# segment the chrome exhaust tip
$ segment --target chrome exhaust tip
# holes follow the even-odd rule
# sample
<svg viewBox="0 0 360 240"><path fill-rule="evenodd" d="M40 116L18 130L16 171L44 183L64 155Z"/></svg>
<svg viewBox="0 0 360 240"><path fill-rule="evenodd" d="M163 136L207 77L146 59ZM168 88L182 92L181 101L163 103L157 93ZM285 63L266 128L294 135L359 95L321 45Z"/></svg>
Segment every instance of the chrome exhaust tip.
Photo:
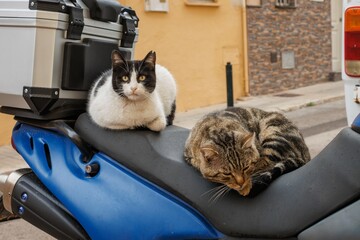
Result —
<svg viewBox="0 0 360 240"><path fill-rule="evenodd" d="M11 204L12 194L15 186L17 182L22 176L31 172L32 172L32 170L28 168L24 168L26 169L19 169L15 171L11 172L8 172L0 173L0 192L2 192L3 198L3 205L6 210L11 213L13 213Z"/></svg>
<svg viewBox="0 0 360 240"><path fill-rule="evenodd" d="M0 193L4 193L5 191L5 184L8 177L10 173L11 172L3 172L5 173L0 173Z"/></svg>

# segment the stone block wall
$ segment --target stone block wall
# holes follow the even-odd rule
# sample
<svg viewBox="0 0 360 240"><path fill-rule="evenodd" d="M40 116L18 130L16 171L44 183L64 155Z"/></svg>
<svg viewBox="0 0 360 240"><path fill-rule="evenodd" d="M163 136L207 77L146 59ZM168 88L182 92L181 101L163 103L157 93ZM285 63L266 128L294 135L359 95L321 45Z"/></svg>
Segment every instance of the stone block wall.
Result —
<svg viewBox="0 0 360 240"><path fill-rule="evenodd" d="M331 22L330 1L296 0L296 8L281 8L275 7L276 0L262 0L261 7L247 7L246 13L247 17L248 51L249 77L249 91L250 95L270 94L285 90L311 85L329 80L329 76L331 71Z"/></svg>

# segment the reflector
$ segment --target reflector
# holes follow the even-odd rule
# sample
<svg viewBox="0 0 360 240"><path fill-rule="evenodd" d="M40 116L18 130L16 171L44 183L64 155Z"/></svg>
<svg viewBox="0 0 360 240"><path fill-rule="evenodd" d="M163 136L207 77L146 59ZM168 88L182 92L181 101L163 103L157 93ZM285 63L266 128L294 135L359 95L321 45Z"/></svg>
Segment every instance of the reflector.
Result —
<svg viewBox="0 0 360 240"><path fill-rule="evenodd" d="M360 7L352 7L345 10L344 23L344 29L345 33L344 38L344 46L345 68L345 73L350 76L356 77L360 76Z"/></svg>

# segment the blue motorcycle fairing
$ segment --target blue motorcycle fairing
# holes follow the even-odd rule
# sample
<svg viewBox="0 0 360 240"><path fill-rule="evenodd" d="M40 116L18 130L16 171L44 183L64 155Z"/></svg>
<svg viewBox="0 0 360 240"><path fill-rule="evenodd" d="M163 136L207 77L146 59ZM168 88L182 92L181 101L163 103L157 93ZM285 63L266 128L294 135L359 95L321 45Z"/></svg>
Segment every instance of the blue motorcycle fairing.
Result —
<svg viewBox="0 0 360 240"><path fill-rule="evenodd" d="M351 126L352 129L357 132L360 133L360 112L354 120Z"/></svg>
<svg viewBox="0 0 360 240"><path fill-rule="evenodd" d="M37 176L44 184L64 205L68 209L84 228L92 239L143 239L216 239L222 236L200 213L178 198L154 185L121 165L102 153L96 153L88 164L99 163L100 171L94 177L90 177L85 171L86 164L81 161L81 154L77 147L67 138L56 133L19 123L15 127L13 133L13 141L16 145L16 150L20 153Z"/></svg>

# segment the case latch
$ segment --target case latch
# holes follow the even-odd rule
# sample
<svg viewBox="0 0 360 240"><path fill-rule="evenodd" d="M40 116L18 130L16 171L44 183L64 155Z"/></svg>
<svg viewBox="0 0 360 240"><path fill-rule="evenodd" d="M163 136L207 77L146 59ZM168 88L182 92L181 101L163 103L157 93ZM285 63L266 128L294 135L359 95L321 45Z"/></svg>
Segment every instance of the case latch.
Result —
<svg viewBox="0 0 360 240"><path fill-rule="evenodd" d="M138 26L139 19L137 16L135 11L128 7L124 7L121 9L120 16L120 24L122 25L123 29L122 37L120 46L123 47L128 48L132 48L136 35L136 29Z"/></svg>
<svg viewBox="0 0 360 240"><path fill-rule="evenodd" d="M68 6L69 12L69 20L67 32L67 39L79 40L81 39L81 35L84 27L84 23L83 10L79 4L77 4L76 0L73 0L72 2L74 6Z"/></svg>
<svg viewBox="0 0 360 240"><path fill-rule="evenodd" d="M51 12L68 13L69 15L69 22L67 32L67 39L79 40L81 39L81 35L84 27L84 23L83 10L79 4L74 0L70 0L73 6L67 5L64 0L29 0L29 9L34 10L53 11Z"/></svg>

